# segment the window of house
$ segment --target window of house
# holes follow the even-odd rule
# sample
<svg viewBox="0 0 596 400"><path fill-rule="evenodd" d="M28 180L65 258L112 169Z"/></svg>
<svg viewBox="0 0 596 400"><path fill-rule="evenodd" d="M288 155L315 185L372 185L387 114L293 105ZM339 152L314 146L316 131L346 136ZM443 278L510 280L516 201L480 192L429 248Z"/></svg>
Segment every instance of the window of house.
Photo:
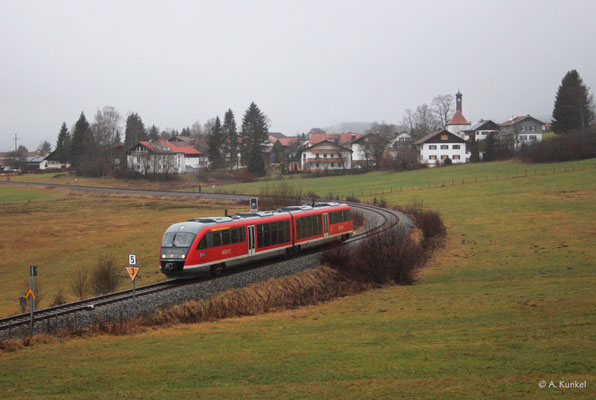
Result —
<svg viewBox="0 0 596 400"><path fill-rule="evenodd" d="M448 135L441 135L441 140L448 140Z"/></svg>
<svg viewBox="0 0 596 400"><path fill-rule="evenodd" d="M319 163L316 163L316 168L319 168Z"/></svg>
<svg viewBox="0 0 596 400"><path fill-rule="evenodd" d="M460 155L453 155L453 159L455 160L459 160L460 159Z"/></svg>
<svg viewBox="0 0 596 400"><path fill-rule="evenodd" d="M436 160L437 159L436 155L430 155L429 158L431 160Z"/></svg>
<svg viewBox="0 0 596 400"><path fill-rule="evenodd" d="M522 126L521 129L522 132L525 132L526 131L526 127L524 126Z"/></svg>
<svg viewBox="0 0 596 400"><path fill-rule="evenodd" d="M303 153L303 159L306 159L306 153Z"/></svg>
<svg viewBox="0 0 596 400"><path fill-rule="evenodd" d="M529 140L536 140L536 135L529 135Z"/></svg>
<svg viewBox="0 0 596 400"><path fill-rule="evenodd" d="M335 163L332 162L331 165L331 167L335 167Z"/></svg>
<svg viewBox="0 0 596 400"><path fill-rule="evenodd" d="M429 145L429 150L436 150L437 148L437 146L435 145Z"/></svg>
<svg viewBox="0 0 596 400"><path fill-rule="evenodd" d="M446 155L441 155L441 160L445 160L448 156Z"/></svg>
<svg viewBox="0 0 596 400"><path fill-rule="evenodd" d="M452 149L460 149L460 145L452 145Z"/></svg>
<svg viewBox="0 0 596 400"><path fill-rule="evenodd" d="M535 132L536 131L536 127L535 126L531 126L530 129L530 131Z"/></svg>
<svg viewBox="0 0 596 400"><path fill-rule="evenodd" d="M320 156L317 152L316 157L316 158L320 158L318 157Z"/></svg>
<svg viewBox="0 0 596 400"><path fill-rule="evenodd" d="M519 138L521 140L526 140L526 135L520 135Z"/></svg>
<svg viewBox="0 0 596 400"><path fill-rule="evenodd" d="M441 145L441 149L444 150L449 148L449 146L447 145Z"/></svg>

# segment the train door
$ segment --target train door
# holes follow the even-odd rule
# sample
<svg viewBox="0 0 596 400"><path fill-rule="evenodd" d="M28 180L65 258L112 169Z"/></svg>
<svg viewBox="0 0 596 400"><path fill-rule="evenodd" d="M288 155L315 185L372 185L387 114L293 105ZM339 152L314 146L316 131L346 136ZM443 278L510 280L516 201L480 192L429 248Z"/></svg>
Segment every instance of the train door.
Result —
<svg viewBox="0 0 596 400"><path fill-rule="evenodd" d="M328 215L327 213L323 213L323 227L324 237L327 238L328 236Z"/></svg>
<svg viewBox="0 0 596 400"><path fill-rule="evenodd" d="M247 226L248 238L247 236L248 242L248 255L249 257L254 256L255 252L255 226L253 225L249 225Z"/></svg>

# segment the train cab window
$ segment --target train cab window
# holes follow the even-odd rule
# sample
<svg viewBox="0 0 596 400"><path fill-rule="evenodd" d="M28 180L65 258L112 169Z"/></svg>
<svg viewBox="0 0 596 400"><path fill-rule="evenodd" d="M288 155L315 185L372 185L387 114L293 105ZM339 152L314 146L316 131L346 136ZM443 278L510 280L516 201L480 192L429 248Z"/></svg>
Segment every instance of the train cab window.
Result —
<svg viewBox="0 0 596 400"><path fill-rule="evenodd" d="M197 248L198 249L200 250L208 248L207 247L207 235L205 235L201 240Z"/></svg>

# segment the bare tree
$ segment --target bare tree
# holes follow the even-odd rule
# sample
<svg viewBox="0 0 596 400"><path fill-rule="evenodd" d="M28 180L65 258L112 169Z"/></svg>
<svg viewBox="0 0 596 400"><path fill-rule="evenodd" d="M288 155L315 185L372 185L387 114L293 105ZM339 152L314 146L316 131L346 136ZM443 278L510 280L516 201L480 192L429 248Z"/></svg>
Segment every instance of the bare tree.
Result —
<svg viewBox="0 0 596 400"><path fill-rule="evenodd" d="M380 123L374 122L369 129L365 138L363 138L363 146L365 150L365 155L367 152L371 156L375 163L375 168L380 169L380 162L386 149L391 141L397 128L396 126L392 124Z"/></svg>
<svg viewBox="0 0 596 400"><path fill-rule="evenodd" d="M440 127L440 122L436 118L429 105L425 103L417 107L415 112L413 115L414 127L411 133L412 138L416 140L421 138Z"/></svg>
<svg viewBox="0 0 596 400"><path fill-rule="evenodd" d="M446 127L454 108L454 99L452 95L448 94L440 94L432 99L431 104L431 109L440 123L443 128Z"/></svg>
<svg viewBox="0 0 596 400"><path fill-rule="evenodd" d="M410 109L406 109L402 118L401 124L405 127L406 131L411 135L412 135L415 127L414 112Z"/></svg>

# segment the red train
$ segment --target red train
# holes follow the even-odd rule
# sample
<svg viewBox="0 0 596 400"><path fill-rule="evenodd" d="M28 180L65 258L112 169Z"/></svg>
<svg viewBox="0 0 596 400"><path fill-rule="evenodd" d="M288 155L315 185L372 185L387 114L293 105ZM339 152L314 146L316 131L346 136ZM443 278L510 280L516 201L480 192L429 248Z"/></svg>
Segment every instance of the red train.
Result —
<svg viewBox="0 0 596 400"><path fill-rule="evenodd" d="M305 248L316 246L335 240L347 240L353 233L352 215L350 207L344 204L329 202L325 203L315 203L311 206L294 206L281 208L275 211L238 213L229 217L203 217L171 225L166 231L162 240L160 256L160 269L167 277L174 278L191 277L209 273L217 275L227 268L285 254L292 255Z"/></svg>

